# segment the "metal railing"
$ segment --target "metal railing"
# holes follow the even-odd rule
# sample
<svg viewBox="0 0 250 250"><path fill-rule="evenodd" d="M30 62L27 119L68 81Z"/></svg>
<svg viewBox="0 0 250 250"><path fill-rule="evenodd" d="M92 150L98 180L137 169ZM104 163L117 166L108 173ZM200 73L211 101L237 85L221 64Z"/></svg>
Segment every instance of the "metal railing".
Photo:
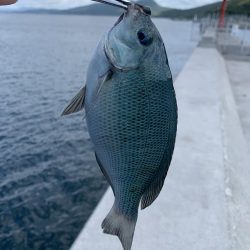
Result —
<svg viewBox="0 0 250 250"><path fill-rule="evenodd" d="M212 41L218 48L222 53L229 54L240 54L250 56L250 17L240 16L227 17L224 28L218 28L218 16L214 15L215 16L210 16L197 20L196 18L192 23L192 28L191 39L202 40L208 31L214 34L209 36ZM199 27L197 30L197 26Z"/></svg>

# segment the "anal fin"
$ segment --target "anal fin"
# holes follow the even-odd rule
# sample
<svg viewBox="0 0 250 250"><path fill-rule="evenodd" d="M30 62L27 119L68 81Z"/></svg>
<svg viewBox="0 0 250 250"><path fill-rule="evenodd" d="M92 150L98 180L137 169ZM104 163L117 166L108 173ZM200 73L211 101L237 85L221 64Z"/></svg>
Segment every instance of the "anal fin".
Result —
<svg viewBox="0 0 250 250"><path fill-rule="evenodd" d="M164 184L164 182L166 175L163 175L165 176L160 178L159 176L155 179L153 181L149 187L147 188L142 197L141 202L141 209L144 209L152 204L156 199L159 195L162 188Z"/></svg>
<svg viewBox="0 0 250 250"><path fill-rule="evenodd" d="M169 167L172 157L172 155L173 151L166 150L165 152L158 171L157 172L148 188L145 191L141 199L141 209L144 209L152 204L156 199L159 195L164 184L165 178L166 178Z"/></svg>
<svg viewBox="0 0 250 250"><path fill-rule="evenodd" d="M96 160L103 174L107 180L113 191L114 194L114 190L113 185L110 178L107 173L105 169L99 159L96 153L95 154Z"/></svg>

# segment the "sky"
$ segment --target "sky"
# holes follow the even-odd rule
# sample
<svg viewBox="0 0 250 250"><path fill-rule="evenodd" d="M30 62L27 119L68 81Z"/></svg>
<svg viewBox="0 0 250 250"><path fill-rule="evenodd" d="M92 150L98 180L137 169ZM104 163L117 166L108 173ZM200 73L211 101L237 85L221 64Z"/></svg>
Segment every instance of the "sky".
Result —
<svg viewBox="0 0 250 250"><path fill-rule="evenodd" d="M64 9L71 8L79 6L88 5L86 4L94 3L90 0L18 0L18 1L15 5L6 7L0 7L3 8L11 9L32 8L39 8L58 9ZM155 0L157 3L163 6L174 8L178 8L185 9L207 4L220 1L221 0ZM107 1L111 1L113 0L109 0Z"/></svg>

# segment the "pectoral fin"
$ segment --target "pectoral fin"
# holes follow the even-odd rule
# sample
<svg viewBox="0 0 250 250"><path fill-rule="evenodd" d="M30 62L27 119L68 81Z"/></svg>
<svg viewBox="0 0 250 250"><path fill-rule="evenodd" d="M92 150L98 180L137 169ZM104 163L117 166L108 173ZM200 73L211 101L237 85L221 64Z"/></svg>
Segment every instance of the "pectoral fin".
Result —
<svg viewBox="0 0 250 250"><path fill-rule="evenodd" d="M84 107L85 96L86 90L86 86L82 88L78 93L72 100L68 106L65 109L62 113L61 116L68 115L77 112L81 111Z"/></svg>
<svg viewBox="0 0 250 250"><path fill-rule="evenodd" d="M111 79L113 75L113 72L110 68L103 76L99 77L99 83L100 81L97 93L97 97L98 96L105 82Z"/></svg>

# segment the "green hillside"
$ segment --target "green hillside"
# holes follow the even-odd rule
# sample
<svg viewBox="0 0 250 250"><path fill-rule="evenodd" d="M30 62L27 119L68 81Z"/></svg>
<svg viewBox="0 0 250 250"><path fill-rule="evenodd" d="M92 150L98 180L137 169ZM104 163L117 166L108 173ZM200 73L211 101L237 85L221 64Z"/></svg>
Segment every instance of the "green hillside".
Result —
<svg viewBox="0 0 250 250"><path fill-rule="evenodd" d="M250 0L231 0L229 3L227 10L228 13L231 14L239 14L250 15Z"/></svg>
<svg viewBox="0 0 250 250"><path fill-rule="evenodd" d="M239 5L249 4L250 2L249 0L234 0L232 1L236 3L234 4L241 6Z"/></svg>
<svg viewBox="0 0 250 250"><path fill-rule="evenodd" d="M170 9L166 11L165 10L160 13L159 16L167 17L172 18L192 18L196 15L199 17L203 17L208 15L211 14L215 14L220 12L221 4L221 0L220 2L207 5L195 8L183 10L175 9ZM250 15L250 0L232 0L228 2L227 10L227 14L236 15Z"/></svg>
<svg viewBox="0 0 250 250"><path fill-rule="evenodd" d="M163 17L174 18L182 18L187 19L192 18L196 15L199 17L203 17L209 15L207 14L216 13L220 10L221 3L213 3L215 4L211 4L195 8L182 10L178 9L169 9L171 10L161 12L159 16Z"/></svg>

